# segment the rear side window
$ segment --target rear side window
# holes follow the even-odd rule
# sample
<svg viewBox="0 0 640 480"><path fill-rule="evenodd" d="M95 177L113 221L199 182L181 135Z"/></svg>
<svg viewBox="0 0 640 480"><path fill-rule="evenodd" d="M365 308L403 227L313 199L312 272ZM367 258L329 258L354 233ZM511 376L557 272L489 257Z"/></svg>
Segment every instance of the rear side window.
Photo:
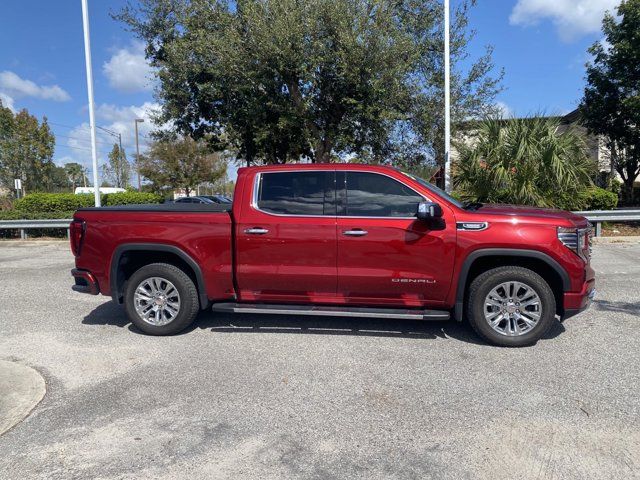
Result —
<svg viewBox="0 0 640 480"><path fill-rule="evenodd" d="M378 217L416 217L418 203L424 201L424 198L412 189L397 180L381 174L358 172L346 172L346 199L342 203L341 214L347 216Z"/></svg>
<svg viewBox="0 0 640 480"><path fill-rule="evenodd" d="M257 196L257 207L263 211L276 214L293 215L335 215L335 200L334 179L335 175L333 171L323 171L309 172L300 171L296 172L286 172L262 173L259 182Z"/></svg>

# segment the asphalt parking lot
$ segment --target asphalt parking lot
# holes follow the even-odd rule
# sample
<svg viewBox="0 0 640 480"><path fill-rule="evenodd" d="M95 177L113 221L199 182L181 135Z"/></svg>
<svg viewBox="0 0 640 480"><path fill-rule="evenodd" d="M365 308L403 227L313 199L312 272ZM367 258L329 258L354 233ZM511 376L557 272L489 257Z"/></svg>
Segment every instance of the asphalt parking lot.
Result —
<svg viewBox="0 0 640 480"><path fill-rule="evenodd" d="M599 299L589 311L554 327L548 337L531 348L502 349L485 345L465 326L446 322L431 323L201 314L195 328L178 336L161 338L142 335L129 325L122 309L105 298L76 294L70 290L73 260L66 243L4 242L0 244L0 360L13 360L33 367L45 377L48 393L27 419L0 437L0 479L115 478L395 479L640 478L640 243L617 243L595 246L593 263L598 273Z"/></svg>

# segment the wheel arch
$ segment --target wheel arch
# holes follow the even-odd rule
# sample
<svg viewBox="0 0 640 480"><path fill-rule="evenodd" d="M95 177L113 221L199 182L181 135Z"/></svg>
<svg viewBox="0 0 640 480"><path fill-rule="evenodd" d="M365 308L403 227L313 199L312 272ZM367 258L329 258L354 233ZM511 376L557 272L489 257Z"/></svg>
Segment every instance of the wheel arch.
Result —
<svg viewBox="0 0 640 480"><path fill-rule="evenodd" d="M533 269L549 283L555 296L557 313L561 315L563 306L562 297L564 292L571 290L570 276L558 262L545 253L533 250L495 248L476 250L468 255L461 266L458 278L454 311L454 318L458 321L462 321L464 313L465 301L465 295L472 280L481 273L495 267L513 265Z"/></svg>
<svg viewBox="0 0 640 480"><path fill-rule="evenodd" d="M109 280L112 299L118 303L122 303L125 283L132 273L145 265L161 262L172 264L181 269L195 282L201 309L205 309L209 303L204 276L200 267L194 259L180 248L172 245L151 243L129 243L120 245L115 249L111 259Z"/></svg>

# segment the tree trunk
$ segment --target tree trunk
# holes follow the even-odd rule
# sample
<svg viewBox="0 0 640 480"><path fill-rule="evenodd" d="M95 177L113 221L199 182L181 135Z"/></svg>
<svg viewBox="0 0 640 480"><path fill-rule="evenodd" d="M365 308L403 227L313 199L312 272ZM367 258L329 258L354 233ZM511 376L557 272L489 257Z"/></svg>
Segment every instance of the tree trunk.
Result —
<svg viewBox="0 0 640 480"><path fill-rule="evenodd" d="M325 138L318 140L313 159L312 158L313 163L330 163L331 159L332 142Z"/></svg>
<svg viewBox="0 0 640 480"><path fill-rule="evenodd" d="M635 178L629 177L624 179L623 184L623 193L622 197L623 203L626 206L632 205L633 201L633 197L634 183Z"/></svg>

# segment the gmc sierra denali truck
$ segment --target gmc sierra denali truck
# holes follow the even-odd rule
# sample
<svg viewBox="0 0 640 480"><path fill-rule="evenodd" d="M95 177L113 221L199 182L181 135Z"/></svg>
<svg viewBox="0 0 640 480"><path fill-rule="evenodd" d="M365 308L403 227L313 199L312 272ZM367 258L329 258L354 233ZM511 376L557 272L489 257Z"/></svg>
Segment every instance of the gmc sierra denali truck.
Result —
<svg viewBox="0 0 640 480"><path fill-rule="evenodd" d="M501 205L463 204L420 178L389 167L348 164L258 166L239 169L233 202L229 205L172 204L79 209L69 229L76 263L74 291L111 296L115 302L123 303L128 317L140 330L153 335L175 334L190 325L200 310L270 314L339 316L431 320L466 319L480 336L498 346L522 346L532 344L545 334L558 316L562 320L585 309L595 293L594 271L590 265L590 226L585 218L565 211Z"/></svg>

